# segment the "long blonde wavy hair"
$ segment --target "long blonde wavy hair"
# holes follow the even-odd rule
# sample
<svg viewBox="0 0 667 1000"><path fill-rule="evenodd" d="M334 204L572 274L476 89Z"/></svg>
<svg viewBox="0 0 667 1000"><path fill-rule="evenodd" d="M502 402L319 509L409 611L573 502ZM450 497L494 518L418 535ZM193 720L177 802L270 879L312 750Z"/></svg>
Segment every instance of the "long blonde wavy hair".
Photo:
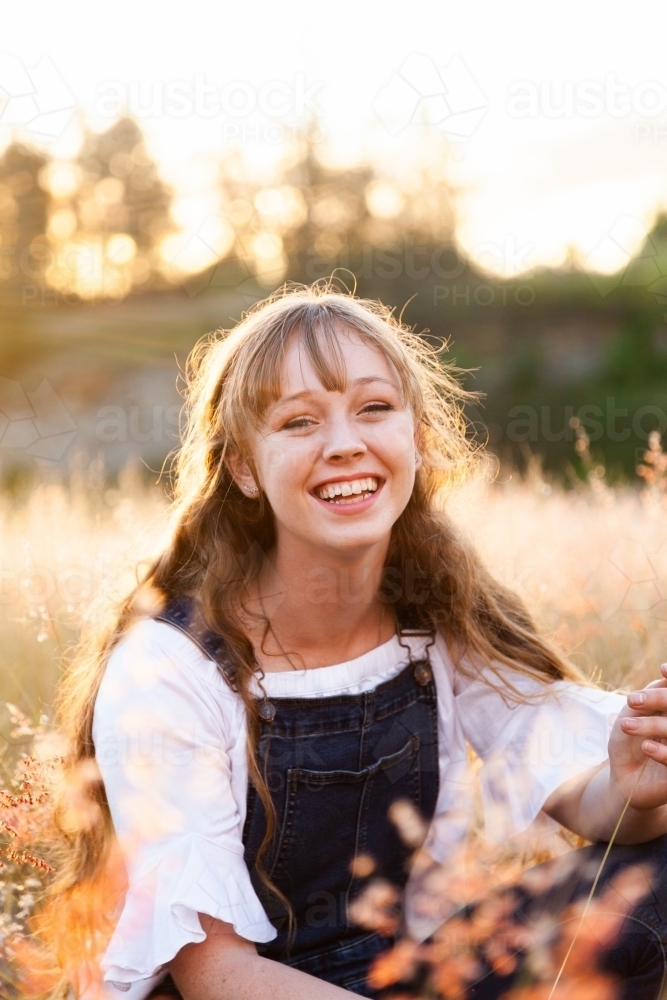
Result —
<svg viewBox="0 0 667 1000"><path fill-rule="evenodd" d="M249 500L233 481L226 459L235 452L255 471L249 444L250 430L260 427L265 410L281 395L281 367L287 344L296 336L326 390L341 391L345 386L345 367L339 341L340 329L351 330L390 361L398 375L405 399L414 414L423 461L409 502L392 529L386 567L392 573L392 595L398 611L411 602L419 620L441 631L460 669L469 671L474 663L489 667L493 684L520 697L509 681L507 667L547 681L582 678L539 633L520 598L492 577L469 544L456 532L443 507L442 496L467 476L477 450L467 436L463 412L466 396L451 368L444 365L436 349L397 320L390 310L377 302L361 300L323 283L287 288L253 307L234 329L215 333L196 347L188 360L184 434L173 467L170 541L164 551L147 568L137 588L118 607L110 624L82 636L80 651L62 682L58 703L58 725L68 744L68 767L72 773L89 765L95 754L92 731L95 700L109 654L136 617L146 614L146 591L164 601L186 595L195 598L203 623L225 638L233 667L224 674L246 706L249 777L264 805L268 826L258 858L258 871L270 888L260 861L274 834L275 812L256 752L260 727L258 704L250 692L256 665L253 647L243 629L239 611L275 541L274 517L265 496ZM113 829L100 780L90 779L86 792L98 808L100 820L66 832L66 855L54 888L51 925L66 929L67 900L80 899L81 886L96 883L109 857ZM418 600L402 585L408 565L412 576L428 583ZM58 950L74 945L71 934Z"/></svg>

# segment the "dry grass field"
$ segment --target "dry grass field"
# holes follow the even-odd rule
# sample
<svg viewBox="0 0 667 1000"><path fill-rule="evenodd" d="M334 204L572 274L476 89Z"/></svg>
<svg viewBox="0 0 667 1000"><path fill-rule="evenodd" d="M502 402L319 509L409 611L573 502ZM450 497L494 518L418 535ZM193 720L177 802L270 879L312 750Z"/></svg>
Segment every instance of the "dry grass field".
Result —
<svg viewBox="0 0 667 1000"><path fill-rule="evenodd" d="M495 576L519 591L547 631L583 669L608 686L648 681L667 654L667 513L660 488L610 488L597 479L592 486L567 489L547 481L536 471L526 478L500 474L493 483L475 480L447 501L452 516L470 536ZM95 605L128 591L140 562L158 550L166 530L166 503L161 486L145 486L137 475L126 469L117 488L105 489L100 482L102 470L93 463L66 487L55 482L42 484L22 500L0 495L0 703L13 702L34 718L49 707L61 657L74 640L82 617Z"/></svg>
<svg viewBox="0 0 667 1000"><path fill-rule="evenodd" d="M576 664L605 687L641 685L658 676L658 667L667 657L667 512L660 487L612 489L597 479L590 486L567 490L547 482L537 473L524 480L512 475L490 486L473 485L451 500L452 512L471 537L494 574L519 592L544 628Z"/></svg>
<svg viewBox="0 0 667 1000"><path fill-rule="evenodd" d="M648 681L667 654L667 513L660 488L612 488L597 480L593 486L565 489L534 471L527 477L500 474L493 483L478 478L448 500L450 513L472 539L495 576L519 591L542 624L576 663L607 686ZM146 486L135 472L126 468L116 489L103 488L100 469L94 462L64 486L56 482L40 484L24 499L0 496L0 702L16 703L33 718L48 709L61 659L74 640L82 616L98 603L125 592L132 584L139 562L158 550L166 531L166 503L162 486Z"/></svg>

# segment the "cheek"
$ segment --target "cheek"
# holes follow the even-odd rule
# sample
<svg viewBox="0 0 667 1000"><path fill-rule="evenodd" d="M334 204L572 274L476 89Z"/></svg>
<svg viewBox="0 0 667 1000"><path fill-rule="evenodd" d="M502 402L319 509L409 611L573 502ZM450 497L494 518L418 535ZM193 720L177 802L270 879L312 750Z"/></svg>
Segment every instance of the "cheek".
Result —
<svg viewBox="0 0 667 1000"><path fill-rule="evenodd" d="M402 421L392 428L379 428L375 436L374 449L380 458L394 474L399 477L411 473L414 469L415 452L414 433L411 423Z"/></svg>
<svg viewBox="0 0 667 1000"><path fill-rule="evenodd" d="M266 490L277 495L284 495L301 486L308 469L306 455L302 454L303 449L275 446L265 448L258 457L259 465L259 472Z"/></svg>

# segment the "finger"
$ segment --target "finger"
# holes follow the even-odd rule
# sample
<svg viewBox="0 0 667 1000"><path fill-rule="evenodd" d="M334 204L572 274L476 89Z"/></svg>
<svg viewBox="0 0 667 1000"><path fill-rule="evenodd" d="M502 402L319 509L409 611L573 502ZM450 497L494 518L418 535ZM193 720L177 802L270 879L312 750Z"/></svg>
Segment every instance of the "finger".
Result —
<svg viewBox="0 0 667 1000"><path fill-rule="evenodd" d="M657 743L650 740L645 740L642 744L641 750L650 758L662 764L667 764L667 746L663 744Z"/></svg>
<svg viewBox="0 0 667 1000"><path fill-rule="evenodd" d="M630 735L643 737L647 739L667 739L667 717L659 716L651 716L647 717L635 716L630 716L622 719L620 724L624 732Z"/></svg>
<svg viewBox="0 0 667 1000"><path fill-rule="evenodd" d="M660 681L642 690L631 692L627 698L627 702L630 708L639 713L644 714L667 711L667 681Z"/></svg>

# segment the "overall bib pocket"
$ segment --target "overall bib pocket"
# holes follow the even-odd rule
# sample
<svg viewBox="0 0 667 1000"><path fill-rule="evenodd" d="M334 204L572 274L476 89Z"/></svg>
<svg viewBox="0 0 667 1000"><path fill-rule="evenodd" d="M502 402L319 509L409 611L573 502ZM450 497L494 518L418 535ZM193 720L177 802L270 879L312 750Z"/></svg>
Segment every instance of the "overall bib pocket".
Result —
<svg viewBox="0 0 667 1000"><path fill-rule="evenodd" d="M373 875L395 876L394 859L403 867L405 848L388 814L393 802L407 799L417 810L420 805L420 737L413 734L399 750L383 757L359 771L338 770L318 771L296 767L287 769L285 804L282 823L269 877L284 891L293 892L298 884L346 885L345 900L326 900L321 892L309 908L306 901L306 922L316 922L324 917L323 907L328 903L346 927L350 926L345 910L358 882L351 871L353 859L361 854L371 856L376 867Z"/></svg>

